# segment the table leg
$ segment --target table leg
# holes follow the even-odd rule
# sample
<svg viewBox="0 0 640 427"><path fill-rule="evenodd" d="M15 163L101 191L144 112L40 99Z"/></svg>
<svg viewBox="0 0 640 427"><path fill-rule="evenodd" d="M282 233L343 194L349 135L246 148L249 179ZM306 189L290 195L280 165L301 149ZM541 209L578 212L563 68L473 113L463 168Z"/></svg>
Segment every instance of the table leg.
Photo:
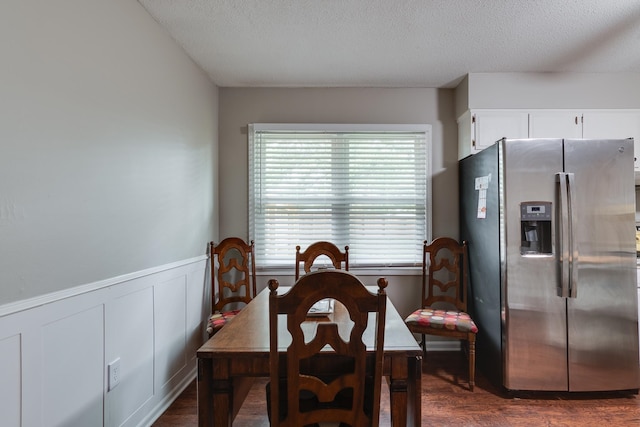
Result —
<svg viewBox="0 0 640 427"><path fill-rule="evenodd" d="M391 405L390 411L391 419L391 423L393 427L407 427L408 395L408 359L406 356L402 357L392 357L391 363L390 382L389 386Z"/></svg>
<svg viewBox="0 0 640 427"><path fill-rule="evenodd" d="M199 357L197 361L198 365L197 387L198 403L197 401L198 416L198 423L199 427L208 427L213 426L212 399L212 359L209 358L203 359Z"/></svg>
<svg viewBox="0 0 640 427"><path fill-rule="evenodd" d="M422 356L418 356L409 359L409 377L408 388L407 425L411 426L420 427L421 425L421 385L422 363Z"/></svg>
<svg viewBox="0 0 640 427"><path fill-rule="evenodd" d="M213 359L198 359L198 421L199 427L231 427L232 423L232 405L233 391L232 382L228 374L228 364L220 359L216 359L216 365L213 364Z"/></svg>

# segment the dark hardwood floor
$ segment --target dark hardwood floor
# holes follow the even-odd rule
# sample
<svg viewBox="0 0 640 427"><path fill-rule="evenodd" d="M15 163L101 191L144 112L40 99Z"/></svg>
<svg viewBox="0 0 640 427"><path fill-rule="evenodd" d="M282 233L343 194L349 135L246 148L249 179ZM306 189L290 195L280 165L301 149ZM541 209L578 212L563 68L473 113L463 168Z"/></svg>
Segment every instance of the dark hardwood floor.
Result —
<svg viewBox="0 0 640 427"><path fill-rule="evenodd" d="M488 382L481 372L477 373L475 392L468 392L466 380L466 361L461 353L431 352L423 362L422 395L422 426L506 426L510 427L549 426L575 427L594 426L640 426L640 399L637 394L623 393L531 393L514 395L503 391ZM197 399L195 381L181 395L163 415L152 425L156 427L183 426L197 426ZM264 386L267 379L257 379L234 423L234 427L260 427L269 425L267 418ZM381 416L380 426L390 426L388 391L383 381Z"/></svg>

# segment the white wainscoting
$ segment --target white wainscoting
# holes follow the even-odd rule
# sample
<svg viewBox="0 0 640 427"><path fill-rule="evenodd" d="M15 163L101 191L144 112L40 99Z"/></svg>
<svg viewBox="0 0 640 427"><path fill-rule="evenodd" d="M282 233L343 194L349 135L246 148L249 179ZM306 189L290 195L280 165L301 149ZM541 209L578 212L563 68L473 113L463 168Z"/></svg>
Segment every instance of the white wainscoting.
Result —
<svg viewBox="0 0 640 427"><path fill-rule="evenodd" d="M208 258L204 256L127 275L0 307L0 411L3 426L12 427L91 426L148 426L166 409L177 395L196 377L196 351L206 339L206 321L210 306ZM108 364L120 358L120 383L108 391Z"/></svg>

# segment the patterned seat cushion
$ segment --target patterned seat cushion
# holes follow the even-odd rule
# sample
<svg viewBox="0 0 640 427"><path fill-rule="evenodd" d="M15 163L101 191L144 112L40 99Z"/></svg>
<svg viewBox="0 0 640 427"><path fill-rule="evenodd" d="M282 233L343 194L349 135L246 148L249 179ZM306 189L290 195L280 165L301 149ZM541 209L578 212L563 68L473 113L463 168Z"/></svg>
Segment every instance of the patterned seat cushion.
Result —
<svg viewBox="0 0 640 427"><path fill-rule="evenodd" d="M220 329L227 323L233 319L240 311L238 308L237 310L233 310L224 312L217 312L213 313L209 319L207 327L207 334L212 335Z"/></svg>
<svg viewBox="0 0 640 427"><path fill-rule="evenodd" d="M478 328L467 313L453 310L448 310L434 309L427 307L416 310L405 319L405 323L410 326L426 327L430 328L456 330L462 332L469 332L478 333Z"/></svg>

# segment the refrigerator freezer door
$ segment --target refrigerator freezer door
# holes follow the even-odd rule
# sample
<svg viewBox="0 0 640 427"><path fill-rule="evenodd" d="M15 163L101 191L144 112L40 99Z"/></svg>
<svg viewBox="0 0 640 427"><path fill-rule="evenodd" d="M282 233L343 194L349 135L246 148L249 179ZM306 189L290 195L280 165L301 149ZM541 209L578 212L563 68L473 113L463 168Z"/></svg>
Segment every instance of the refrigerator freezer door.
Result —
<svg viewBox="0 0 640 427"><path fill-rule="evenodd" d="M469 310L479 328L476 341L476 356L477 368L496 385L503 385L503 340L502 276L500 242L499 181L498 145L495 144L479 153L461 160L459 164L460 200L460 237L469 243ZM485 181L488 187L481 198L481 190L477 184ZM481 209L480 200L484 200L484 210Z"/></svg>
<svg viewBox="0 0 640 427"><path fill-rule="evenodd" d="M635 205L633 140L564 140L565 172L574 173L576 223L574 227L574 238L577 243L579 255L573 266L578 269L579 284L576 298L567 298L569 391L596 391L634 389L639 388L638 363L638 341L636 279L636 256L634 239L635 219Z"/></svg>
<svg viewBox="0 0 640 427"><path fill-rule="evenodd" d="M534 201L555 203L556 174L563 171L562 139L542 139L538 140L507 140L502 143L504 163L502 169L503 179L501 204L503 209L504 233L503 253L506 253L504 294L505 336L504 360L505 366L504 387L514 390L567 390L566 299L557 296L558 278L557 249L554 242L551 254L521 254L521 221L520 208L522 203ZM556 221L555 206L551 206L552 224ZM554 226L551 241L556 242Z"/></svg>

